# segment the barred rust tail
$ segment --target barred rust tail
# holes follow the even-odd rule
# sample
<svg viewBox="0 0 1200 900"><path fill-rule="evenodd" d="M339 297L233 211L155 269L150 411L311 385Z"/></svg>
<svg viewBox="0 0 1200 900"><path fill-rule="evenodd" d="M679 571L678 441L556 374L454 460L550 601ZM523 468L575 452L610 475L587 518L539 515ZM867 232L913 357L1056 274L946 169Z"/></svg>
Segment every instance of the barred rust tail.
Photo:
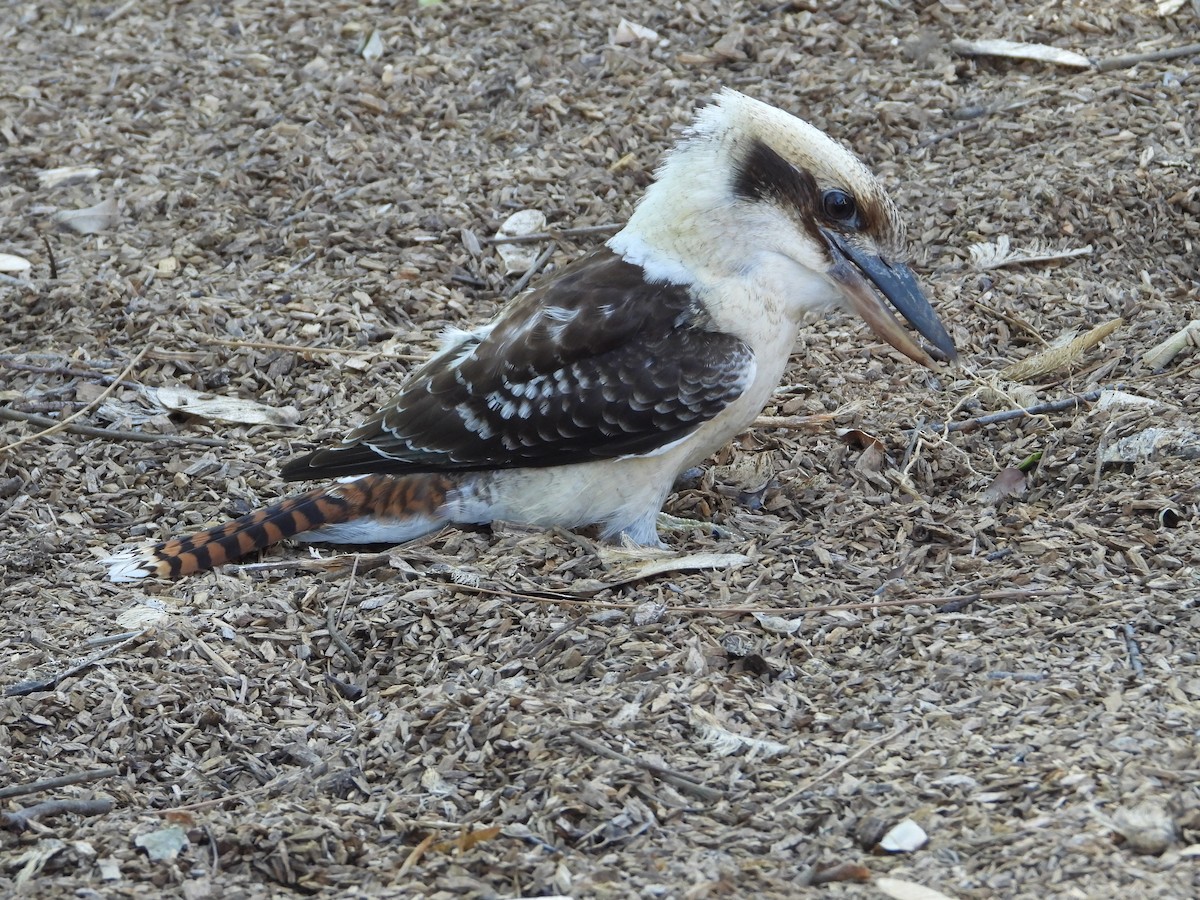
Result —
<svg viewBox="0 0 1200 900"><path fill-rule="evenodd" d="M187 536L174 538L152 547L130 549L105 560L112 581L130 581L145 577L175 579L214 569L286 539L321 528L364 519L400 520L412 516L433 516L443 503L452 484L443 476L419 474L407 476L373 475L292 496L224 524Z"/></svg>

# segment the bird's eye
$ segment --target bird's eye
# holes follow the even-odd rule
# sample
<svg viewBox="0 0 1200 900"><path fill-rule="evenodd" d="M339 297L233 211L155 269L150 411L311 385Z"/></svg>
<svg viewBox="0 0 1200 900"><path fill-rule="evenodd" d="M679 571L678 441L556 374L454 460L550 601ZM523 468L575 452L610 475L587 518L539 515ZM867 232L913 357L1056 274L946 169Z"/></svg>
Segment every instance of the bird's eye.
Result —
<svg viewBox="0 0 1200 900"><path fill-rule="evenodd" d="M857 205L854 197L845 191L838 189L832 189L824 192L822 199L824 213L833 221L853 226L857 217Z"/></svg>

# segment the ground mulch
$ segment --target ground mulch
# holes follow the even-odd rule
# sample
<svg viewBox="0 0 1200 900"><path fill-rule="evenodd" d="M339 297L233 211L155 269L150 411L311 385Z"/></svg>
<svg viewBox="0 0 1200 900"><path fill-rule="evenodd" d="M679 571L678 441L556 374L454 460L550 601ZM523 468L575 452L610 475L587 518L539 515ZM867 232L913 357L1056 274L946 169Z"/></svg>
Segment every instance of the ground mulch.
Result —
<svg viewBox="0 0 1200 900"><path fill-rule="evenodd" d="M32 263L0 278L0 409L27 416L0 424L0 894L46 897L518 896L901 896L915 884L958 898L1186 898L1200 895L1200 352L1200 324L1171 351L1145 355L1200 318L1200 54L1103 67L973 54L952 41L1000 38L1070 49L1098 61L1200 42L1200 9L1193 3L624 3L50 2L9 5L0 24L0 251ZM555 231L622 222L693 107L725 84L802 115L852 145L888 184L910 228L915 266L963 354L958 369L919 370L842 314L806 327L768 416L674 493L666 511L699 521L668 539L687 560L711 553L726 566L637 577L637 560L614 558L587 534L506 528L448 531L409 547L350 555L283 545L242 567L170 584L111 585L97 560L129 543L219 521L281 496L280 461L344 432L380 404L447 325L468 326L494 314L514 285L488 239L513 210L538 208ZM283 424L232 424L163 409L153 389L175 386L286 410ZM537 244L558 265L604 239L584 231ZM100 433L35 432L70 414ZM910 819L928 836L889 854ZM658 34L633 41L623 17Z"/></svg>

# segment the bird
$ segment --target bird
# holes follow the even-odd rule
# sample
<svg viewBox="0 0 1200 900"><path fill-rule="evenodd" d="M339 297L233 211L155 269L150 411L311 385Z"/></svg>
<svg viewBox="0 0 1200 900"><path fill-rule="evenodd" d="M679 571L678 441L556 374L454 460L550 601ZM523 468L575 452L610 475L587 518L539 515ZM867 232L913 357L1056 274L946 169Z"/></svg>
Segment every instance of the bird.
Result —
<svg viewBox="0 0 1200 900"><path fill-rule="evenodd" d="M848 147L791 113L726 87L700 108L663 160L623 228L601 246L554 272L508 303L491 321L469 330L448 330L438 351L402 382L395 397L336 443L285 462L281 474L285 481L319 480L321 485L205 531L119 552L105 560L111 581L126 582L148 577L175 579L212 569L288 538L347 545L403 543L448 526L505 522L543 528L597 526L600 540L661 549L657 518L679 474L710 456L751 424L781 381L802 324L813 315L841 307L857 313L874 333L914 362L930 367L957 360L953 342L910 268L903 221L881 183ZM915 339L893 313L894 309L920 334Z"/></svg>

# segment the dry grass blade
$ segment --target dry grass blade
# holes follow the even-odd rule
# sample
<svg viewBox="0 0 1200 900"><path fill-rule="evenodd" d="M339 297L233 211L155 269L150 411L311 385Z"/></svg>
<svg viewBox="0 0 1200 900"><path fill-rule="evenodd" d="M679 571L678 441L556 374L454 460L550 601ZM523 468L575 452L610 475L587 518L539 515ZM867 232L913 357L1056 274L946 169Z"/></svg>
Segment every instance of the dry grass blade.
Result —
<svg viewBox="0 0 1200 900"><path fill-rule="evenodd" d="M994 56L1037 61L1075 68L1091 68L1093 64L1089 58L1078 53L1042 44L1010 41L1001 39L979 40L972 40L955 39L950 42L951 49L957 53L969 56Z"/></svg>
<svg viewBox="0 0 1200 900"><path fill-rule="evenodd" d="M125 381L141 361L148 351L149 347L143 347L110 385L89 403L72 414L54 425L32 435L27 436L0 448L0 453L10 452L24 445L67 429L75 420L81 417L99 405L120 386L121 382Z"/></svg>
<svg viewBox="0 0 1200 900"><path fill-rule="evenodd" d="M1053 345L1023 360L1011 364L1000 371L999 375L1005 379L1018 382L1029 382L1071 367L1089 350L1097 345L1124 324L1124 319L1118 318L1095 327L1064 344Z"/></svg>

